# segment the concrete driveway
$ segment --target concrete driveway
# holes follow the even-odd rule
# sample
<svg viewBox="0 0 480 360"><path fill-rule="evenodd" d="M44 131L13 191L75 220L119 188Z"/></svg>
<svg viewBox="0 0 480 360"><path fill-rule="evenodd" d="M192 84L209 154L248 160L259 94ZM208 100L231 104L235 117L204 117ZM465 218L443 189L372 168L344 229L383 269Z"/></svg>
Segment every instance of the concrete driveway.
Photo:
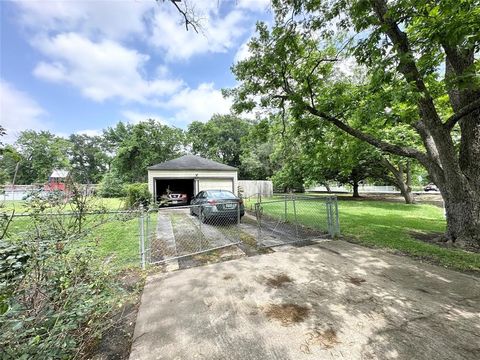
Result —
<svg viewBox="0 0 480 360"><path fill-rule="evenodd" d="M480 359L480 286L478 278L422 263L409 259L335 240L301 248L284 248L274 253L158 275L148 278L142 298L137 320L130 359L293 359Z"/></svg>

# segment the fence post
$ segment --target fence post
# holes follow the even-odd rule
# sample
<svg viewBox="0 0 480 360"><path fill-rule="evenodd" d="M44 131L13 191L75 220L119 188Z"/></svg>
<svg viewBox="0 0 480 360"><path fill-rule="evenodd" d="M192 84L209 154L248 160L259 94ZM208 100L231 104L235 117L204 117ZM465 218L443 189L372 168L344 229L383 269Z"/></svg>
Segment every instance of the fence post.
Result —
<svg viewBox="0 0 480 360"><path fill-rule="evenodd" d="M287 218L287 195L285 195L284 200L284 209L285 221L286 223L288 219Z"/></svg>
<svg viewBox="0 0 480 360"><path fill-rule="evenodd" d="M150 209L148 206L146 209L146 222L145 241L145 258L146 262L150 262L151 241L150 232Z"/></svg>
<svg viewBox="0 0 480 360"><path fill-rule="evenodd" d="M331 221L332 232L331 236L334 237L336 236L336 229L334 213L334 205L333 196L330 200L330 209L331 217L330 215Z"/></svg>
<svg viewBox="0 0 480 360"><path fill-rule="evenodd" d="M143 205L141 205L140 208L140 232L141 260L141 265L142 269L145 269L145 238L144 219L144 212Z"/></svg>
<svg viewBox="0 0 480 360"><path fill-rule="evenodd" d="M326 203L327 221L328 232L330 236L333 236L332 226L331 209L331 199L329 195L326 199Z"/></svg>
<svg viewBox="0 0 480 360"><path fill-rule="evenodd" d="M335 217L336 231L336 235L339 236L340 234L339 217L338 204L338 200L336 196L335 196L334 200L335 210Z"/></svg>
<svg viewBox="0 0 480 360"><path fill-rule="evenodd" d="M202 230L202 216L203 209L201 204L196 206L198 206L198 214L197 218L199 222L199 229L200 235L199 240L200 242L199 251L202 251L203 249L203 242L204 238Z"/></svg>
<svg viewBox="0 0 480 360"><path fill-rule="evenodd" d="M296 197L292 196L292 200L294 213L295 231L296 237L298 241L298 223L297 219L296 204L295 198Z"/></svg>
<svg viewBox="0 0 480 360"><path fill-rule="evenodd" d="M257 203L255 205L255 213L257 221L257 238L256 240L257 244L257 248L258 246L258 245L261 240L261 219L260 208L261 204Z"/></svg>

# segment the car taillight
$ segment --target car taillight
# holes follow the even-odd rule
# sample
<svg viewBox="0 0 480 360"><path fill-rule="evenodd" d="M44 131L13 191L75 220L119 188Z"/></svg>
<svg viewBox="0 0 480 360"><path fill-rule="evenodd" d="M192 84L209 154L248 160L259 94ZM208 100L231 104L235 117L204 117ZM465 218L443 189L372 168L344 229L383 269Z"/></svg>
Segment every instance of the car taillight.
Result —
<svg viewBox="0 0 480 360"><path fill-rule="evenodd" d="M187 198L187 195L186 194L182 194L181 197L182 198Z"/></svg>
<svg viewBox="0 0 480 360"><path fill-rule="evenodd" d="M207 200L208 204L212 205L216 205L218 203L214 200L208 200L208 202Z"/></svg>

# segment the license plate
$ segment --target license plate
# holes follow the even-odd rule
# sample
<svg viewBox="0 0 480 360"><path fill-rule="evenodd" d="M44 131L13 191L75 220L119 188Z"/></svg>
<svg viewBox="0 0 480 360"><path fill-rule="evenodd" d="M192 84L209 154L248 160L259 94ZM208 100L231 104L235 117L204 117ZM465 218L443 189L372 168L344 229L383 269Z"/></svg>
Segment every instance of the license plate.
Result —
<svg viewBox="0 0 480 360"><path fill-rule="evenodd" d="M171 202L174 204L177 204L179 202L175 200Z"/></svg>
<svg viewBox="0 0 480 360"><path fill-rule="evenodd" d="M236 208L236 204L225 204L225 208L228 209L232 209Z"/></svg>

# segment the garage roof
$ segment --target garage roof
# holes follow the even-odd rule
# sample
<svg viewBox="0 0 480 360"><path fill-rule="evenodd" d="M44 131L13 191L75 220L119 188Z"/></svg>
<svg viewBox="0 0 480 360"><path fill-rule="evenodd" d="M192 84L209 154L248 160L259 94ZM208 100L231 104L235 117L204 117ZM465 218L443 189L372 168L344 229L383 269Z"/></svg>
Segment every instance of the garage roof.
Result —
<svg viewBox="0 0 480 360"><path fill-rule="evenodd" d="M236 171L237 168L223 164L207 159L194 155L186 155L181 157L161 163L154 165L149 167L148 170L205 170L228 171Z"/></svg>

